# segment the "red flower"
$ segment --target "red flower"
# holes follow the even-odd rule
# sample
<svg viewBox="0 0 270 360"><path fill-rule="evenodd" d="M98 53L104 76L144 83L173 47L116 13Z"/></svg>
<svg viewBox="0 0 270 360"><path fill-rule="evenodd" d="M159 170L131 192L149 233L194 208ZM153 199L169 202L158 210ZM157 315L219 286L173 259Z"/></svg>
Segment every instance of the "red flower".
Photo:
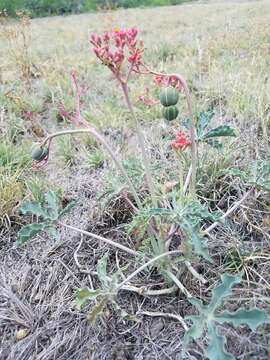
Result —
<svg viewBox="0 0 270 360"><path fill-rule="evenodd" d="M191 145L191 141L188 137L188 136L185 132L180 130L176 134L175 140L172 142L172 146L177 150L184 151L187 147L187 146Z"/></svg>
<svg viewBox="0 0 270 360"><path fill-rule="evenodd" d="M139 42L139 46L136 39L138 32L137 28L132 27L127 29L116 29L111 33L105 32L101 37L96 34L92 34L90 38L90 43L94 46L93 50L96 56L100 59L102 63L110 68L115 75L119 78L121 74L120 73L120 69L122 64L126 58L130 64L128 74L132 71L138 71L139 67L142 63L143 42Z"/></svg>
<svg viewBox="0 0 270 360"><path fill-rule="evenodd" d="M165 75L159 74L161 75L156 75L154 78L155 83L159 86L172 86L176 88L180 91L184 90L183 89L183 85L181 81L177 78L175 76L171 76Z"/></svg>
<svg viewBox="0 0 270 360"><path fill-rule="evenodd" d="M103 42L108 43L110 39L110 34L106 31L105 33L104 31L103 38Z"/></svg>
<svg viewBox="0 0 270 360"><path fill-rule="evenodd" d="M154 78L155 83L159 86L165 85L164 81L165 79L166 81L165 76L161 75L156 75Z"/></svg>

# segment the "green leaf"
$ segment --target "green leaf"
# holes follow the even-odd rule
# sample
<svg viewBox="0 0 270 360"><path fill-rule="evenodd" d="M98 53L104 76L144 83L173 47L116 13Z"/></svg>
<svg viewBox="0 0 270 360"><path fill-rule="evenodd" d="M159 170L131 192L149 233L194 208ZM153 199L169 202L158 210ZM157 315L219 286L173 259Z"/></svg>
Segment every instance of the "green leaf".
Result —
<svg viewBox="0 0 270 360"><path fill-rule="evenodd" d="M207 207L203 205L199 202L198 201L195 201L191 202L184 208L182 216L184 216L188 221L194 227L200 224L202 220L208 220L214 222L218 221L219 220L221 216L220 212L216 211L214 211L210 212Z"/></svg>
<svg viewBox="0 0 270 360"><path fill-rule="evenodd" d="M56 220L58 217L58 213L57 198L56 193L50 190L50 191L45 194L45 199L48 205L50 212L50 216L52 220Z"/></svg>
<svg viewBox="0 0 270 360"><path fill-rule="evenodd" d="M256 185L258 189L270 192L270 181L265 181L259 180L261 181L258 181Z"/></svg>
<svg viewBox="0 0 270 360"><path fill-rule="evenodd" d="M184 118L184 120L182 122L183 127L185 127L188 131L190 127L190 119L188 118Z"/></svg>
<svg viewBox="0 0 270 360"><path fill-rule="evenodd" d="M226 340L224 336L222 336L217 333L217 329L213 325L209 325L208 328L209 343L207 348L205 351L205 355L211 360L235 360L235 358L232 354L228 353L225 349Z"/></svg>
<svg viewBox="0 0 270 360"><path fill-rule="evenodd" d="M210 263L214 263L210 256L208 250L207 246L204 243L205 237L201 235L187 222L183 222L183 224L182 225L188 236L188 240L194 249L195 253L209 261Z"/></svg>
<svg viewBox="0 0 270 360"><path fill-rule="evenodd" d="M69 203L68 204L65 208L61 210L59 214L59 218L64 215L68 213L76 206L78 202L74 200L75 201L72 201Z"/></svg>
<svg viewBox="0 0 270 360"><path fill-rule="evenodd" d="M258 309L254 308L256 309L244 310L246 309L240 309L233 313L232 313L225 311L218 315L215 315L215 320L216 320L221 323L225 322L229 322L233 324L235 326L244 325L248 325L253 332L260 324L267 322L268 319L266 311Z"/></svg>
<svg viewBox="0 0 270 360"><path fill-rule="evenodd" d="M234 275L233 275L226 273L222 275L221 276L222 283L213 290L212 293L213 294L211 302L208 307L209 308L209 312L214 312L218 306L219 307L222 303L223 299L224 298L232 294L232 292L231 288L236 284L241 282L242 278L242 273Z"/></svg>
<svg viewBox="0 0 270 360"><path fill-rule="evenodd" d="M257 161L253 161L248 165L249 177L250 178L249 181L255 184L260 177L259 172L259 162Z"/></svg>
<svg viewBox="0 0 270 360"><path fill-rule="evenodd" d="M17 245L21 245L25 243L28 240L36 235L40 232L44 230L48 227L48 224L46 223L36 223L32 224L29 224L20 229L20 230L18 233L17 241Z"/></svg>
<svg viewBox="0 0 270 360"><path fill-rule="evenodd" d="M223 148L223 144L218 140L210 138L210 139L204 141L204 142L213 147L217 149L221 149Z"/></svg>
<svg viewBox="0 0 270 360"><path fill-rule="evenodd" d="M200 235L195 231L191 231L189 240L193 247L195 252L196 253L200 256L201 256L207 260L211 263L213 263L213 261L210 256L209 253L207 246L204 243L205 237Z"/></svg>
<svg viewBox="0 0 270 360"><path fill-rule="evenodd" d="M94 306L88 314L87 317L88 320L93 323L96 321L97 317L101 315L103 312L103 311L107 304L108 300L107 296L106 298L105 296L101 301Z"/></svg>
<svg viewBox="0 0 270 360"><path fill-rule="evenodd" d="M199 115L197 122L197 133L199 138L202 136L204 131L207 127L211 121L213 117L214 113L211 111L207 111L209 112L201 112Z"/></svg>
<svg viewBox="0 0 270 360"><path fill-rule="evenodd" d="M207 311L207 306L205 306L201 300L196 298L189 298L188 301L197 308L198 311L201 312Z"/></svg>
<svg viewBox="0 0 270 360"><path fill-rule="evenodd" d="M191 319L193 323L192 327L186 332L184 339L185 346L189 343L191 339L195 339L199 337L203 334L203 331L206 327L208 331L209 344L207 348L204 352L206 357L211 360L235 360L232 354L228 353L225 349L226 340L225 337L218 334L215 322L229 322L236 326L244 324L248 325L253 331L261 324L268 321L267 314L264 310L254 309L248 310L240 309L233 313L225 311L220 314L215 315L215 310L221 305L224 298L231 295L233 286L241 281L242 277L242 273L234 275L226 273L221 276L222 283L215 288L212 292L212 298L211 302L208 306L203 304L201 300L194 298L189 299L190 303L196 306L197 310L199 311L199 315L186 317L186 319Z"/></svg>
<svg viewBox="0 0 270 360"><path fill-rule="evenodd" d="M106 288L109 286L109 283L107 275L107 262L108 256L106 255L99 260L98 259L97 267L97 271L98 277L102 285Z"/></svg>
<svg viewBox="0 0 270 360"><path fill-rule="evenodd" d="M242 181L246 182L248 177L247 178L247 174L243 171L239 169L235 168L231 168L233 169L229 169L227 173L240 178Z"/></svg>
<svg viewBox="0 0 270 360"><path fill-rule="evenodd" d="M40 203L35 201L31 202L29 201L25 201L22 205L20 209L20 210L23 215L30 214L38 216L42 216L45 220L46 219L48 218L48 214L46 210L42 208L41 204Z"/></svg>
<svg viewBox="0 0 270 360"><path fill-rule="evenodd" d="M202 336L204 329L204 325L205 325L201 318L201 316L193 315L194 316L185 317L185 319L189 319L192 320L193 324L190 328L190 329L185 332L184 339L184 347L186 347L190 341L198 338Z"/></svg>
<svg viewBox="0 0 270 360"><path fill-rule="evenodd" d="M160 247L158 243L158 242L155 237L150 234L149 237L150 235L150 241L152 249L153 252L156 256L161 254L162 252L160 251Z"/></svg>
<svg viewBox="0 0 270 360"><path fill-rule="evenodd" d="M123 269L124 268L117 270L118 271L113 274L112 274L110 282L110 284L108 282L108 286L109 284L110 286L110 292L114 293L117 287L118 283L119 274L121 274L121 272ZM124 267L125 268L129 267L128 266L128 265Z"/></svg>
<svg viewBox="0 0 270 360"><path fill-rule="evenodd" d="M265 161L267 162L259 162L259 166L257 182L256 183L259 188L263 190L270 191L270 161Z"/></svg>
<svg viewBox="0 0 270 360"><path fill-rule="evenodd" d="M54 226L51 226L47 228L47 231L50 236L55 240L56 240L56 241L60 239L60 234Z"/></svg>
<svg viewBox="0 0 270 360"><path fill-rule="evenodd" d="M236 135L236 134L235 130L231 127L227 125L221 125L217 127L213 129L212 129L203 136L202 139L207 139L215 137L225 137L230 136L235 137Z"/></svg>
<svg viewBox="0 0 270 360"><path fill-rule="evenodd" d="M261 163L261 171L262 175L266 176L270 176L270 161L264 161L262 162Z"/></svg>
<svg viewBox="0 0 270 360"><path fill-rule="evenodd" d="M266 178L268 178L269 180L270 174L270 161L265 161L267 162L260 162L260 167L259 172L261 177Z"/></svg>
<svg viewBox="0 0 270 360"><path fill-rule="evenodd" d="M95 290L90 290L87 288L81 288L76 291L76 305L79 310L87 303L89 299L96 299L96 297L100 295L100 291L99 289Z"/></svg>
<svg viewBox="0 0 270 360"><path fill-rule="evenodd" d="M236 169L232 169L228 172L231 174L237 176L244 182L247 184L254 186L259 189L261 190L270 191L270 162L268 161L252 161L254 162L250 162L245 170Z"/></svg>

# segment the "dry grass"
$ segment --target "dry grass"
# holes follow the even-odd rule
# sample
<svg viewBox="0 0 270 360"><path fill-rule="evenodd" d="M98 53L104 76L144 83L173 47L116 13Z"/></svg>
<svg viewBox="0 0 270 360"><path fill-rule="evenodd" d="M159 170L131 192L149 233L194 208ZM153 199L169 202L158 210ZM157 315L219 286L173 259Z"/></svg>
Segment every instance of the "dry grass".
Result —
<svg viewBox="0 0 270 360"><path fill-rule="evenodd" d="M176 70L184 74L196 91L199 106L210 105L214 102L219 105L221 115L226 105L226 114L242 123L253 121L264 126L264 132L269 120L269 97L270 91L267 76L269 72L269 30L267 25L270 20L270 6L268 1L244 2L225 1L163 8L122 10L109 13L37 19L32 22L32 39L30 55L32 61L43 75L41 80L36 83L42 94L47 91L54 93L54 100L64 97L70 85L69 73L73 69L77 70L89 88L87 108L93 118L106 118L100 121L100 126L118 124L125 119L123 111L115 109L111 111L115 104L116 90L108 72L103 70L89 50L88 36L89 32L99 32L121 26L136 25L140 28L146 47L146 57L149 63L159 69ZM18 69L13 62L15 57L10 58L6 43L2 40L2 51L1 62L3 82L17 80ZM141 81L136 87L134 98L141 92L146 84ZM18 88L18 95L24 90Z"/></svg>
<svg viewBox="0 0 270 360"><path fill-rule="evenodd" d="M199 173L199 191L202 201L209 200L212 209L219 207L222 211L239 198L244 186L223 173L233 163L242 163L256 157L267 158L269 153L270 97L270 83L268 77L270 66L270 3L264 1L210 1L180 6L149 9L120 10L115 12L40 19L31 21L31 44L28 54L35 72L29 84L22 76L18 62L26 60L14 57L4 36L0 37L0 106L5 122L1 121L1 131L9 125L20 129L20 141L27 142L66 125L58 107L63 103L68 111L73 111L73 96L70 79L71 69L77 71L83 85L88 88L83 107L87 117L104 131L117 148L126 156L137 154L137 146L123 101L115 83L107 70L97 63L89 49L88 32L99 32L121 26L138 25L146 46L145 56L149 64L156 68L182 72L191 86L197 110L215 108L215 122L225 121L238 128L239 138L227 146L220 159L214 151L203 153L208 170ZM0 244L2 263L0 270L0 359L15 360L128 359L185 359L181 356L183 332L181 324L171 319L163 319L138 315L139 322L120 319L110 306L96 325L90 325L84 317L91 304L83 311L76 310L74 301L76 288L84 286L100 286L95 273L97 260L108 253L110 273L125 265L131 272L137 265L134 260L119 251L86 237L80 237L66 229L61 229L61 240L55 244L52 239L41 236L19 249L14 246L16 229L1 229ZM185 273L181 274L181 280L191 293L208 302L210 291L218 281L217 272L242 269L245 273L244 283L235 292L227 307L232 310L242 304L251 307L255 305L268 311L270 302L269 251L270 198L268 193L262 193L242 206L228 221L227 227L219 227L208 242L215 264L212 268L203 262L198 265L198 270L203 272L209 283L209 287L200 287L197 282ZM125 234L123 228L129 220L129 214L123 212L123 199L117 196L100 215L100 192L108 176L109 162L99 153L86 160L83 152L88 147L95 150L96 144L86 139L81 140L75 139L63 147L58 143L57 155L41 174L41 179L48 178L52 188L61 187L66 197L79 199L78 207L65 219L67 223L109 237L133 248L137 247L136 239ZM158 165L157 176L165 183L174 172L166 145L160 135L167 136L171 131L163 125L158 111L151 113L135 101L149 83L148 78L131 82L137 113L143 122ZM255 333L226 326L229 350L240 360L269 360L269 325L264 325ZM146 297L121 291L117 300L124 309L132 314L142 311L161 311L185 316L194 312L182 295L155 297ZM2 177L0 183L0 212L11 214L21 197L32 195L18 188L16 174L11 176L12 184ZM158 289L163 278L153 271L144 273L135 279L137 286L149 283ZM194 348L186 355L186 359L202 359L199 348ZM18 329L27 331L22 341L15 339ZM181 118L186 116L183 103ZM78 165L83 157L83 166ZM90 170L88 164L95 164Z"/></svg>
<svg viewBox="0 0 270 360"><path fill-rule="evenodd" d="M14 216L17 210L18 205L22 199L22 189L23 185L21 180L18 180L21 174L10 171L2 170L2 172L0 168L0 191L1 195L0 216L0 227L5 223L10 225L10 217Z"/></svg>

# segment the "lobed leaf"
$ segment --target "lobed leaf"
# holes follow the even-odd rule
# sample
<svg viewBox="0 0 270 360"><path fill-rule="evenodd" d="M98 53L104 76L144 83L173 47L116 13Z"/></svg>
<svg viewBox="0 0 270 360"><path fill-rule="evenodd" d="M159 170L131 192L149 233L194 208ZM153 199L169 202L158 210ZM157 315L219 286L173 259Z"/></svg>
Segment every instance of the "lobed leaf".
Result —
<svg viewBox="0 0 270 360"><path fill-rule="evenodd" d="M200 299L194 298L189 298L188 300L191 304L195 306L199 312L202 312L207 310L207 306L203 304L203 303Z"/></svg>
<svg viewBox="0 0 270 360"><path fill-rule="evenodd" d="M48 225L47 229L46 229L49 235L55 240L59 240L60 238L60 234L56 228L56 227L52 225L50 226Z"/></svg>
<svg viewBox="0 0 270 360"><path fill-rule="evenodd" d="M232 354L228 353L225 349L226 340L224 336L219 335L217 332L217 328L212 325L212 324L208 326L209 343L208 346L205 351L205 355L211 360L235 360L235 358Z"/></svg>
<svg viewBox="0 0 270 360"><path fill-rule="evenodd" d="M58 212L57 197L55 192L51 190L45 194L45 199L48 205L50 212L50 217L52 220L56 220L58 217Z"/></svg>
<svg viewBox="0 0 270 360"><path fill-rule="evenodd" d="M221 149L223 148L223 144L218 140L210 138L210 139L204 141L204 142L213 147L217 149Z"/></svg>
<svg viewBox="0 0 270 360"><path fill-rule="evenodd" d="M183 127L185 127L188 131L190 128L190 119L186 117L186 118L183 119L182 123Z"/></svg>
<svg viewBox="0 0 270 360"><path fill-rule="evenodd" d="M261 324L267 322L267 314L264 310L254 309L248 310L240 309L233 313L225 311L220 314L216 315L215 310L222 304L223 298L231 295L233 286L241 281L242 277L242 273L234 275L226 273L221 276L222 283L213 290L211 303L207 306L203 304L201 300L194 298L189 299L190 303L194 305L199 312L199 315L186 317L186 319L191 319L193 323L190 329L185 333L184 342L185 347L189 343L191 339L195 339L199 337L203 334L204 329L208 329L209 344L204 353L207 358L211 360L235 360L234 356L225 350L226 341L225 337L218 334L215 322L221 322L219 323L229 322L236 326L244 324L248 325L253 331Z"/></svg>
<svg viewBox="0 0 270 360"><path fill-rule="evenodd" d="M77 205L77 201L73 200L75 201L71 201L65 208L61 210L59 214L59 218L68 213Z"/></svg>
<svg viewBox="0 0 270 360"><path fill-rule="evenodd" d="M233 324L235 326L244 325L248 325L253 332L260 325L268 320L266 311L258 309L252 309L248 310L242 309L240 307L240 309L233 313L225 311L218 315L215 315L215 320L216 320L221 323L225 322L229 322Z"/></svg>
<svg viewBox="0 0 270 360"><path fill-rule="evenodd" d="M267 162L261 162L260 171L260 175L263 177L269 178L270 176L270 161L265 161Z"/></svg>
<svg viewBox="0 0 270 360"><path fill-rule="evenodd" d="M76 304L78 309L80 309L87 303L90 298L95 299L99 294L100 296L100 290L90 290L87 288L81 288L76 291Z"/></svg>
<svg viewBox="0 0 270 360"><path fill-rule="evenodd" d="M243 171L239 169L235 168L233 168L228 170L228 173L234 176L239 177L242 181L246 182L248 177L247 178L247 174Z"/></svg>
<svg viewBox="0 0 270 360"><path fill-rule="evenodd" d="M48 214L46 210L42 208L41 204L40 203L35 201L31 202L29 201L25 201L22 205L20 209L20 210L23 215L30 214L43 217L45 219L49 218L48 217Z"/></svg>
<svg viewBox="0 0 270 360"><path fill-rule="evenodd" d="M228 125L221 125L217 127L213 129L212 129L204 135L202 139L207 139L215 137L226 137L230 136L231 137L235 137L236 135L235 129L231 127Z"/></svg>
<svg viewBox="0 0 270 360"><path fill-rule="evenodd" d="M210 256L209 253L207 246L204 243L205 237L198 233L188 222L183 222L183 227L187 234L189 243L191 244L195 252L200 256L201 256L207 260L211 263L213 263L213 261Z"/></svg>
<svg viewBox="0 0 270 360"><path fill-rule="evenodd" d="M232 169L228 172L231 174L239 177L241 180L250 185L252 185L259 189L267 191L270 191L270 162L268 161L254 161L250 163L249 164L246 170L234 169Z"/></svg>
<svg viewBox="0 0 270 360"><path fill-rule="evenodd" d="M94 306L88 314L87 317L88 320L93 323L96 321L97 317L101 315L103 312L103 311L107 304L108 299L106 298L108 297L103 297L101 301Z"/></svg>
<svg viewBox="0 0 270 360"><path fill-rule="evenodd" d="M195 201L191 202L184 208L182 217L183 216L194 226L200 224L201 220L209 220L213 222L215 222L219 220L221 216L220 212L216 211L210 212L207 207L203 205L199 202L198 201Z"/></svg>
<svg viewBox="0 0 270 360"><path fill-rule="evenodd" d="M48 227L48 224L46 223L35 223L33 224L29 224L21 228L19 232L18 233L17 241L17 245L22 245L28 240L36 235L40 232L44 230Z"/></svg>
<svg viewBox="0 0 270 360"><path fill-rule="evenodd" d="M242 281L242 273L234 275L233 275L226 273L222 275L221 276L222 283L214 289L213 288L212 294L213 294L211 302L208 306L209 312L213 312L221 305L224 298L232 294L232 292L231 288L236 284Z"/></svg>
<svg viewBox="0 0 270 360"><path fill-rule="evenodd" d="M186 317L185 319L191 319L193 323L189 330L186 331L184 337L184 347L186 347L189 343L190 341L198 338L202 336L204 329L204 325L205 325L200 316L193 315L193 316Z"/></svg>
<svg viewBox="0 0 270 360"><path fill-rule="evenodd" d="M206 112L201 112L199 115L197 122L197 131L198 137L200 137L202 136L204 131L207 127L211 121L213 117L214 114L213 111L210 111Z"/></svg>
<svg viewBox="0 0 270 360"><path fill-rule="evenodd" d="M265 161L267 162L260 162L259 165L259 172L257 180L257 186L261 189L266 191L270 191L270 161Z"/></svg>

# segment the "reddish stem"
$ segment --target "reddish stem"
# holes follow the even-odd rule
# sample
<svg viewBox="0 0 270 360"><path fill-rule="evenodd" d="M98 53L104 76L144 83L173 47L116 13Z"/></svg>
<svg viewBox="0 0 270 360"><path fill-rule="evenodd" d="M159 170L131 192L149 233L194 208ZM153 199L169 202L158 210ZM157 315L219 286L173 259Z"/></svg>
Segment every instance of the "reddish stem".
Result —
<svg viewBox="0 0 270 360"><path fill-rule="evenodd" d="M127 105L130 112L135 122L136 126L137 133L138 139L142 153L145 169L147 182L151 196L152 200L153 205L154 204L156 203L155 198L155 193L153 180L151 175L150 166L150 160L146 149L144 136L138 120L137 119L134 112L133 107L130 100L129 95L127 83L122 81L119 79L122 87Z"/></svg>

